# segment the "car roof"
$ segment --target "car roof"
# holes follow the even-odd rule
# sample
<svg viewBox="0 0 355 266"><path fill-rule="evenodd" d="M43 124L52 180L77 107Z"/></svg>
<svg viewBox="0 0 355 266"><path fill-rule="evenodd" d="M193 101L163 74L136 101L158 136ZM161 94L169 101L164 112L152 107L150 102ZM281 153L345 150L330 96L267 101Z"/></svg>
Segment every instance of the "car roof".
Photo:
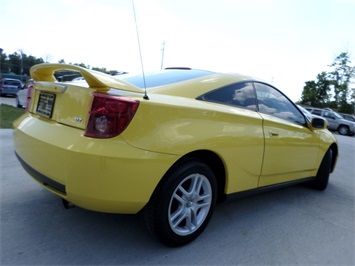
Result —
<svg viewBox="0 0 355 266"><path fill-rule="evenodd" d="M9 78L4 78L0 80L3 81L16 81L21 83L21 80L17 79Z"/></svg>

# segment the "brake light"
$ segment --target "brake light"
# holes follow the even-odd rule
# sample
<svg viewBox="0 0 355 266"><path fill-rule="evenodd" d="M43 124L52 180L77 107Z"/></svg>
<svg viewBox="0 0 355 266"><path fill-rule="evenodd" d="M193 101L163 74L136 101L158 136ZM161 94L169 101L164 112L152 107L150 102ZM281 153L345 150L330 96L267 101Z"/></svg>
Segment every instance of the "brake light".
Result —
<svg viewBox="0 0 355 266"><path fill-rule="evenodd" d="M29 109L32 97L32 93L34 85L32 84L28 86L28 88L26 98L26 111L29 111Z"/></svg>
<svg viewBox="0 0 355 266"><path fill-rule="evenodd" d="M116 96L109 95L100 93L93 93L93 100L85 132L84 136L95 138L109 138L114 137L120 134L124 131L131 121L135 114L139 104L139 101Z"/></svg>

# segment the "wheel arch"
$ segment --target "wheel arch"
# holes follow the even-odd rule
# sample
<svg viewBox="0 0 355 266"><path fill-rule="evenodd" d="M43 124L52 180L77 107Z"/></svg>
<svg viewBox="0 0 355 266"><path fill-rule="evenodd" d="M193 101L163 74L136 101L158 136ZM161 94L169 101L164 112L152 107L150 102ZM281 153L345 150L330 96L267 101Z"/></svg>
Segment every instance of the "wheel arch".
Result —
<svg viewBox="0 0 355 266"><path fill-rule="evenodd" d="M214 174L216 178L217 184L217 202L221 202L225 200L226 196L225 194L226 178L226 173L225 166L221 158L215 153L211 151L207 150L198 150L185 155L183 158L185 157L190 158L195 158L200 160L210 167Z"/></svg>
<svg viewBox="0 0 355 266"><path fill-rule="evenodd" d="M217 184L217 202L221 202L225 200L226 196L225 193L226 179L226 175L225 166L221 158L215 153L211 151L207 150L197 150L184 155L175 162L167 171L159 182L152 195L151 198L159 191L162 185L165 181L176 168L180 165L190 160L198 160L204 163L209 167L210 167L214 174L216 178Z"/></svg>

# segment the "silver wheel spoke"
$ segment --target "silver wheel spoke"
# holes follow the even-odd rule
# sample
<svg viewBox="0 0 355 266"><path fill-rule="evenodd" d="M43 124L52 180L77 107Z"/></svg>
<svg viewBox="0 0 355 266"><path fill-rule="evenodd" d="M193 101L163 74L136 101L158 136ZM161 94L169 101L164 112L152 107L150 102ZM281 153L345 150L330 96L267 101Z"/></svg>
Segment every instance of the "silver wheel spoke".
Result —
<svg viewBox="0 0 355 266"><path fill-rule="evenodd" d="M170 220L171 220L172 223L174 228L176 228L185 218L186 220L186 215L187 217L185 210L182 208L172 216Z"/></svg>
<svg viewBox="0 0 355 266"><path fill-rule="evenodd" d="M201 202L203 203L199 203L197 204L198 208L199 209L200 209L204 208L209 207L210 203L208 202Z"/></svg>
<svg viewBox="0 0 355 266"><path fill-rule="evenodd" d="M203 181L203 177L200 177L200 175L195 175L197 176L193 178L193 181L191 189L191 193L193 193L194 192L198 194L201 188Z"/></svg>
<svg viewBox="0 0 355 266"><path fill-rule="evenodd" d="M212 190L208 179L203 175L196 173L188 176L177 186L175 191L172 196L169 207L169 222L172 230L179 235L188 235L196 231L203 223L209 212L212 198Z"/></svg>
<svg viewBox="0 0 355 266"><path fill-rule="evenodd" d="M175 199L182 204L183 204L187 201L185 200L177 194L176 193L173 195L174 199Z"/></svg>
<svg viewBox="0 0 355 266"><path fill-rule="evenodd" d="M187 198L189 197L191 193L190 193L187 191L186 191L184 187L180 184L175 194L175 196L177 192L180 191L182 193L183 197Z"/></svg>
<svg viewBox="0 0 355 266"><path fill-rule="evenodd" d="M186 227L187 227L189 231L193 231L198 225L195 211L192 209L190 209L189 212L189 214L186 219Z"/></svg>

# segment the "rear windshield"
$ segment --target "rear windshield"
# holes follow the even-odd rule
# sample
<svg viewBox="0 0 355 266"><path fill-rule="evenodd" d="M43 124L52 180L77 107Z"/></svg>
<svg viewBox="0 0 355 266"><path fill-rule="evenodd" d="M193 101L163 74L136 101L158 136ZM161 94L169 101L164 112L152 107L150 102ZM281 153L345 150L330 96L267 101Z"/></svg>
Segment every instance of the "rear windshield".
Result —
<svg viewBox="0 0 355 266"><path fill-rule="evenodd" d="M164 70L156 72L145 73L145 78L146 88L155 87L175 83L180 82L213 74L213 72L206 71L200 70L194 70L177 69L173 70ZM128 77L124 77L121 79L135 86L140 88L144 88L143 74Z"/></svg>
<svg viewBox="0 0 355 266"><path fill-rule="evenodd" d="M20 87L21 85L22 84L18 81L14 80L4 80L3 83L5 85L12 85Z"/></svg>

